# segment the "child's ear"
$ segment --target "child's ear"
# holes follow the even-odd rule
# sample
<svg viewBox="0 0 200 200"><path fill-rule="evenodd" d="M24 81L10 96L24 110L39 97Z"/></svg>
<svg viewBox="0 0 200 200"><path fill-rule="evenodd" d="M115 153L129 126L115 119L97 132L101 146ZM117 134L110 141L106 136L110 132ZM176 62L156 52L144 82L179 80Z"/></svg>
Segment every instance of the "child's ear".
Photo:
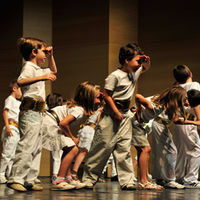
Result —
<svg viewBox="0 0 200 200"><path fill-rule="evenodd" d="M125 64L128 64L129 61L126 59L125 60Z"/></svg>
<svg viewBox="0 0 200 200"><path fill-rule="evenodd" d="M32 55L35 56L37 56L35 55L39 52L38 51L37 49L33 49L32 51Z"/></svg>
<svg viewBox="0 0 200 200"><path fill-rule="evenodd" d="M193 76L192 72L190 72L190 78L194 77Z"/></svg>

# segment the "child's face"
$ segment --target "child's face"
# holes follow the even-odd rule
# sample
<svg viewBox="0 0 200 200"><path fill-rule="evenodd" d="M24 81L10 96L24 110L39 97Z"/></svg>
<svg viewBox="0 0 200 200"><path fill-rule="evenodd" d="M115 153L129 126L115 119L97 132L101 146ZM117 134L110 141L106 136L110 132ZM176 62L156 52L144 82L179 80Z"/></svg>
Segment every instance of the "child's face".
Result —
<svg viewBox="0 0 200 200"><path fill-rule="evenodd" d="M136 55L135 57L128 61L129 60L126 60L127 68L128 71L132 72L136 72L140 66L140 63L138 62L140 59L140 55Z"/></svg>
<svg viewBox="0 0 200 200"><path fill-rule="evenodd" d="M16 86L13 87L13 92L15 93L15 97L18 99L20 99L22 96L21 88Z"/></svg>
<svg viewBox="0 0 200 200"><path fill-rule="evenodd" d="M46 59L45 49L46 51L46 49L43 45L41 49L38 49L36 56L36 61L38 65L44 64Z"/></svg>
<svg viewBox="0 0 200 200"><path fill-rule="evenodd" d="M102 94L100 91L97 91L96 95L94 99L94 104L100 104L101 102L100 98Z"/></svg>

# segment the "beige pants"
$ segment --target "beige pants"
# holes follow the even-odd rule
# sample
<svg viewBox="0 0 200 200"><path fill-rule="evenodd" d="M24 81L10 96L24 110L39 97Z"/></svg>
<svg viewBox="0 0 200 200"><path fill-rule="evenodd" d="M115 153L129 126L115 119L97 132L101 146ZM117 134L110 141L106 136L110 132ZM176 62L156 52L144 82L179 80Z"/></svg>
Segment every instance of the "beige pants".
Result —
<svg viewBox="0 0 200 200"><path fill-rule="evenodd" d="M132 134L131 122L129 117L125 117L121 122L114 120L108 115L103 114L102 112L102 116L96 128L95 134L93 140L91 148L87 156L84 171L83 177L83 181L89 181L94 184L97 180L108 160L112 152L115 161L119 182L120 186L123 187L128 184L133 183L134 175L131 154L130 150Z"/></svg>
<svg viewBox="0 0 200 200"><path fill-rule="evenodd" d="M33 184L35 179L38 175L39 171L38 171L40 163L40 155L42 148L42 137L41 133L42 121L42 115L38 112L30 110L29 110L25 112L20 112L19 125L20 136L20 140L17 145L16 152L13 165L11 172L11 175L8 180L8 183L18 183L23 184L26 182L31 183Z"/></svg>

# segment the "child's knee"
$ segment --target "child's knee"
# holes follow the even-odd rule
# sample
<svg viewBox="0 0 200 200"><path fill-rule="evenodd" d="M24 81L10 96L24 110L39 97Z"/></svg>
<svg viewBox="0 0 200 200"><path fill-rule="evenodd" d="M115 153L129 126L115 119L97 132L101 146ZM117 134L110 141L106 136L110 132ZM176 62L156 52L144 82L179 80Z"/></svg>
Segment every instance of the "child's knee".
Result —
<svg viewBox="0 0 200 200"><path fill-rule="evenodd" d="M77 146L74 146L71 151L76 155L77 153L78 155L78 151L79 151Z"/></svg>

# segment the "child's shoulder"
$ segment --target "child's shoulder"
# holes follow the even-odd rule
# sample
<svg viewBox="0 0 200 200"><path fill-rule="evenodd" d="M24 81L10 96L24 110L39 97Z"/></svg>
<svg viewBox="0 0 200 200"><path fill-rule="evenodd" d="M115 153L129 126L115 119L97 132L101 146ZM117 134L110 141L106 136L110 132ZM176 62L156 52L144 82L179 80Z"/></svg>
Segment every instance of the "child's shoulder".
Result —
<svg viewBox="0 0 200 200"><path fill-rule="evenodd" d="M127 76L127 73L118 68L119 69L117 69L109 74L108 77L113 77L120 78L124 76Z"/></svg>

